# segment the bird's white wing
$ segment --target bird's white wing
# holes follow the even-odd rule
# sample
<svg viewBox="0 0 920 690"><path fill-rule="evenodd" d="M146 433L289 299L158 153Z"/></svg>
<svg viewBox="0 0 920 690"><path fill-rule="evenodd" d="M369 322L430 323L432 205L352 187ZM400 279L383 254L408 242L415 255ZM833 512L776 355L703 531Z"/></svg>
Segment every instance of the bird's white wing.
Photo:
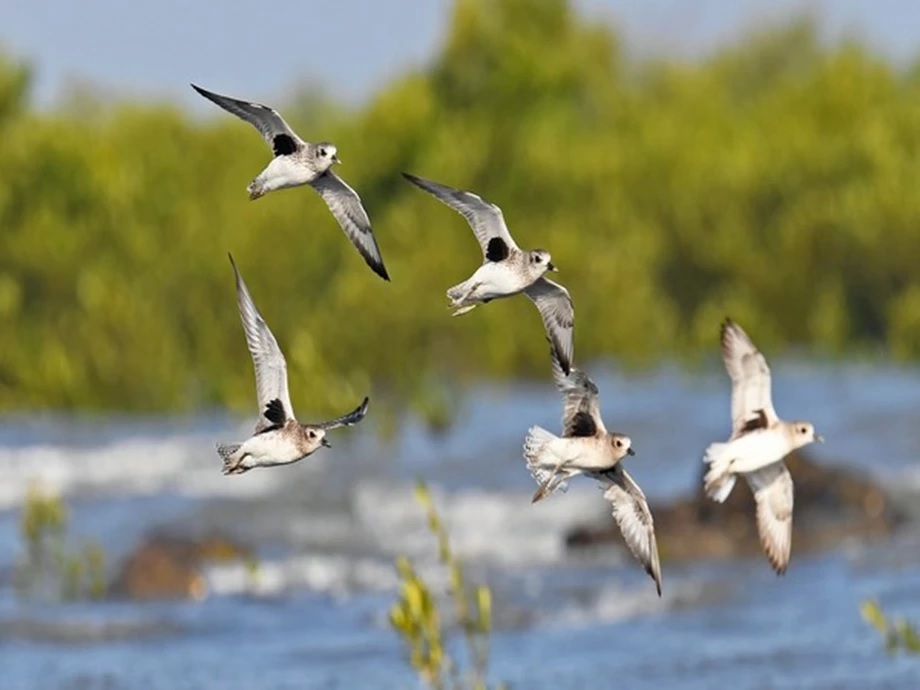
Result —
<svg viewBox="0 0 920 690"><path fill-rule="evenodd" d="M457 189L408 174L402 173L406 179L427 192L462 215L470 225L481 247L485 259L492 261L502 261L511 250L518 249L505 223L501 209L496 205L489 202L474 193Z"/></svg>
<svg viewBox="0 0 920 690"><path fill-rule="evenodd" d="M792 478L784 463L780 461L745 475L755 497L758 529L762 546L771 565L778 574L785 573L790 559L791 551L794 493Z"/></svg>
<svg viewBox="0 0 920 690"><path fill-rule="evenodd" d="M573 338L574 322L574 306L568 291L560 285L542 276L523 291L534 303L542 318L547 335L555 351L554 359L560 364L563 373L569 373L573 360L574 342Z"/></svg>
<svg viewBox="0 0 920 690"><path fill-rule="evenodd" d="M292 129L285 121L278 112L268 106L262 104L249 102L213 93L194 84L190 85L201 95L216 104L220 107L254 126L260 133L276 155L288 154L306 144Z"/></svg>
<svg viewBox="0 0 920 690"><path fill-rule="evenodd" d="M733 439L748 431L770 425L777 420L771 397L771 373L765 359L742 328L727 318L721 329L721 344L724 363L732 382L732 405Z"/></svg>
<svg viewBox="0 0 920 690"><path fill-rule="evenodd" d="M630 550L654 581L659 597L661 593L662 577L652 515L643 492L630 476L619 464L612 469L597 478L604 490L604 498L611 502L613 515Z"/></svg>
<svg viewBox="0 0 920 690"><path fill-rule="evenodd" d="M256 429L257 433L272 424L266 415L266 411L272 401L280 399L285 419L293 419L294 415L289 394L285 359L275 338L255 305L244 281L230 255L230 260L236 277L237 299L242 323L247 343L254 365L259 413Z"/></svg>
<svg viewBox="0 0 920 690"><path fill-rule="evenodd" d="M598 389L588 375L576 368L571 368L568 375L564 372L555 347L551 347L551 357L554 379L557 389L563 394L563 414L562 421L564 437L593 436L599 432L604 433L606 429L600 414Z"/></svg>
<svg viewBox="0 0 920 690"><path fill-rule="evenodd" d="M371 269L385 280L389 280L368 216L357 193L337 175L330 170L313 180L310 184L321 196L345 233Z"/></svg>
<svg viewBox="0 0 920 690"><path fill-rule="evenodd" d="M369 400L366 396L361 405L356 409L341 417L314 425L315 426L327 430L353 425L361 421L366 416Z"/></svg>

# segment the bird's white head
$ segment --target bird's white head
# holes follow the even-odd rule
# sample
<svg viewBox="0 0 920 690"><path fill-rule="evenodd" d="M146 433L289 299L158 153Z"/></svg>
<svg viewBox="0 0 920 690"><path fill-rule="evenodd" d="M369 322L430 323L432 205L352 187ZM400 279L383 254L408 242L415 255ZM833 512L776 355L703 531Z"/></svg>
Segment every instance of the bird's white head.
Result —
<svg viewBox="0 0 920 690"><path fill-rule="evenodd" d="M548 271L557 271L558 269L553 265L550 254L548 251L541 249L536 249L529 252L529 257L530 265L536 269L541 275L546 273Z"/></svg>
<svg viewBox="0 0 920 690"><path fill-rule="evenodd" d="M315 157L320 167L323 171L327 170L335 164L340 163L340 160L337 155L337 150L336 146L328 142L323 142L315 145Z"/></svg>
<svg viewBox="0 0 920 690"><path fill-rule="evenodd" d="M631 448L631 437L618 433L611 433L609 436L609 441L617 460L627 455L635 455L635 451Z"/></svg>
<svg viewBox="0 0 920 690"><path fill-rule="evenodd" d="M317 428L307 428L305 431L312 452L322 446L329 448L331 445L326 438L326 433L325 429Z"/></svg>
<svg viewBox="0 0 920 690"><path fill-rule="evenodd" d="M824 442L824 438L820 435L816 433L815 427L812 423L804 421L796 421L790 423L790 427L793 443L796 448L815 442Z"/></svg>

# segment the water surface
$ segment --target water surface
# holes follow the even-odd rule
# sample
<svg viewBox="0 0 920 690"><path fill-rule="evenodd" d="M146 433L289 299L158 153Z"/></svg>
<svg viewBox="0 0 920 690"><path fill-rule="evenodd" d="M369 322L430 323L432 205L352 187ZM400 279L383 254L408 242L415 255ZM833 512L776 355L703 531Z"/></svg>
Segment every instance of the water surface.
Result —
<svg viewBox="0 0 920 690"><path fill-rule="evenodd" d="M890 541L845 543L821 554L794 554L788 575L777 579L763 559L664 565L664 598L628 554L613 545L578 554L565 552L564 535L573 526L610 520L608 507L590 481L576 482L568 493L531 506L533 485L520 457L521 440L531 423L558 430L561 403L549 384L484 387L471 395L449 433L434 436L410 419L390 443L377 438L370 423L334 435L334 448L295 466L224 477L212 444L245 436L252 422L217 415L184 420L106 418L91 420L12 416L0 423L0 573L8 573L20 549L16 510L32 481L62 492L70 504L74 537L97 539L116 562L151 528L164 525L196 535L219 529L256 545L262 563L255 579L240 565L208 570L209 597L201 602L36 603L15 599L7 576L0 575L0 688L152 690L190 688L416 688L385 615L395 594L394 554L407 553L441 590L445 581L411 490L416 475L428 479L457 549L468 565L471 578L493 586L498 629L493 638L493 678L527 689L604 688L920 688L920 658L889 657L877 635L858 616L859 601L876 596L886 610L920 621L920 371L867 365L815 366L803 361L774 364L774 399L781 416L810 418L829 441L812 454L822 464L860 469L888 487L898 502L918 516ZM602 409L609 426L630 434L638 453L628 467L655 507L694 489L705 444L729 433L728 382L722 370L691 375L665 368L638 376L592 368L602 393Z"/></svg>

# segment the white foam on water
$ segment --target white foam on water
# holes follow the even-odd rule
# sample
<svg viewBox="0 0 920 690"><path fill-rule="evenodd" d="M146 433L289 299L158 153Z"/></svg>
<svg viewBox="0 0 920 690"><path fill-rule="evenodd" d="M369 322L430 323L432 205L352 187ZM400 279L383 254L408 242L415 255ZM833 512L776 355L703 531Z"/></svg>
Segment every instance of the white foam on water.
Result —
<svg viewBox="0 0 920 690"><path fill-rule="evenodd" d="M289 557L260 563L255 578L245 565L224 565L208 569L213 593L275 594L296 588L335 593L358 591L390 591L398 585L394 561L399 556L408 556L420 575L438 590L447 588L447 572L439 561L437 540L427 524L427 517L414 495L414 486L367 479L357 484L344 505L326 506L318 511L292 511L283 523L272 517L261 522L274 531L257 537L268 540L283 535L293 549ZM567 552L564 540L568 531L577 526L612 520L600 494L589 486L549 498L536 505L531 505L529 485L525 491L506 493L469 489L449 493L433 485L432 498L447 531L453 552L472 574L497 569L505 575L527 579L531 569L584 563ZM606 549L594 559L617 566L623 557L617 549Z"/></svg>
<svg viewBox="0 0 920 690"><path fill-rule="evenodd" d="M432 498L456 553L463 559L487 564L528 565L557 563L566 557L565 534L576 526L597 523L609 517L606 504L598 492L586 487L550 497L532 505L530 485L520 492L494 492L470 489L448 494L436 486L431 488ZM424 558L436 550L435 539L427 525L427 517L414 497L412 487L373 482L367 482L356 486L352 498L352 507L358 526L382 551Z"/></svg>
<svg viewBox="0 0 920 690"><path fill-rule="evenodd" d="M283 484L284 478L268 472L255 472L242 483L235 477L224 477L220 471L220 461L214 450L214 439L208 434L171 432L160 438L142 435L113 439L89 446L68 445L63 443L40 443L0 447L0 509L18 506L33 485L65 496L77 493L116 494L129 496L148 495L169 491L183 495L244 497L265 494Z"/></svg>
<svg viewBox="0 0 920 690"><path fill-rule="evenodd" d="M590 623L605 622L618 622L669 609L665 599L658 597L653 587L644 584L634 587L625 587L613 584L600 588L588 602L580 602L575 598L569 598L561 610L544 613L542 622L565 627L581 627Z"/></svg>
<svg viewBox="0 0 920 690"><path fill-rule="evenodd" d="M541 607L537 620L538 624L554 627L580 627L600 623L615 623L663 613L670 610L692 607L708 601L714 601L724 596L724 589L720 583L681 579L673 579L665 584L660 598L651 580L641 581L625 586L617 582L618 573L611 571L611 581L591 590L587 596L565 596L562 608Z"/></svg>
<svg viewBox="0 0 920 690"><path fill-rule="evenodd" d="M883 479L883 487L892 492L901 492L920 493L920 462L919 464L895 472Z"/></svg>
<svg viewBox="0 0 920 690"><path fill-rule="evenodd" d="M357 591L394 591L398 584L395 567L391 561L366 557L352 557L342 554L295 555L282 560L261 561L255 568L242 563L208 567L205 574L209 593L220 595L247 594L257 596L276 596L297 590L308 590L338 595L344 595Z"/></svg>

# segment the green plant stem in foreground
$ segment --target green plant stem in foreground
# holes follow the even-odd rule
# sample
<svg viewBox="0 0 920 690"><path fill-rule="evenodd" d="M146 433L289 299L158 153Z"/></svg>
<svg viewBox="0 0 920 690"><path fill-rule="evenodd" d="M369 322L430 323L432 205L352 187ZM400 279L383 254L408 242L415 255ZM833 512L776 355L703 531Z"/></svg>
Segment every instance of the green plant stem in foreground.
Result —
<svg viewBox="0 0 920 690"><path fill-rule="evenodd" d="M911 654L920 654L920 636L915 625L902 618L889 621L876 600L865 600L860 607L860 611L864 620L877 629L885 638L887 651L892 654L902 651Z"/></svg>
<svg viewBox="0 0 920 690"><path fill-rule="evenodd" d="M489 638L492 622L492 602L490 588L481 585L471 589L465 583L462 566L450 546L449 537L437 511L430 492L424 482L418 481L415 491L416 499L426 513L428 527L437 540L439 560L448 571L448 593L452 601L456 623L462 632L471 669L463 673L446 649L446 634L437 601L428 584L418 575L409 559L403 556L397 558L396 565L400 580L400 595L390 612L390 623L402 638L408 651L410 664L427 686L436 690L468 688L475 690L486 690L489 661Z"/></svg>
<svg viewBox="0 0 920 690"><path fill-rule="evenodd" d="M92 543L73 549L68 545L67 531L69 520L66 506L59 497L31 487L21 511L20 530L25 547L25 555L17 562L14 579L19 596L46 596L68 600L86 598L101 598L105 593L105 561L103 549L98 544Z"/></svg>

